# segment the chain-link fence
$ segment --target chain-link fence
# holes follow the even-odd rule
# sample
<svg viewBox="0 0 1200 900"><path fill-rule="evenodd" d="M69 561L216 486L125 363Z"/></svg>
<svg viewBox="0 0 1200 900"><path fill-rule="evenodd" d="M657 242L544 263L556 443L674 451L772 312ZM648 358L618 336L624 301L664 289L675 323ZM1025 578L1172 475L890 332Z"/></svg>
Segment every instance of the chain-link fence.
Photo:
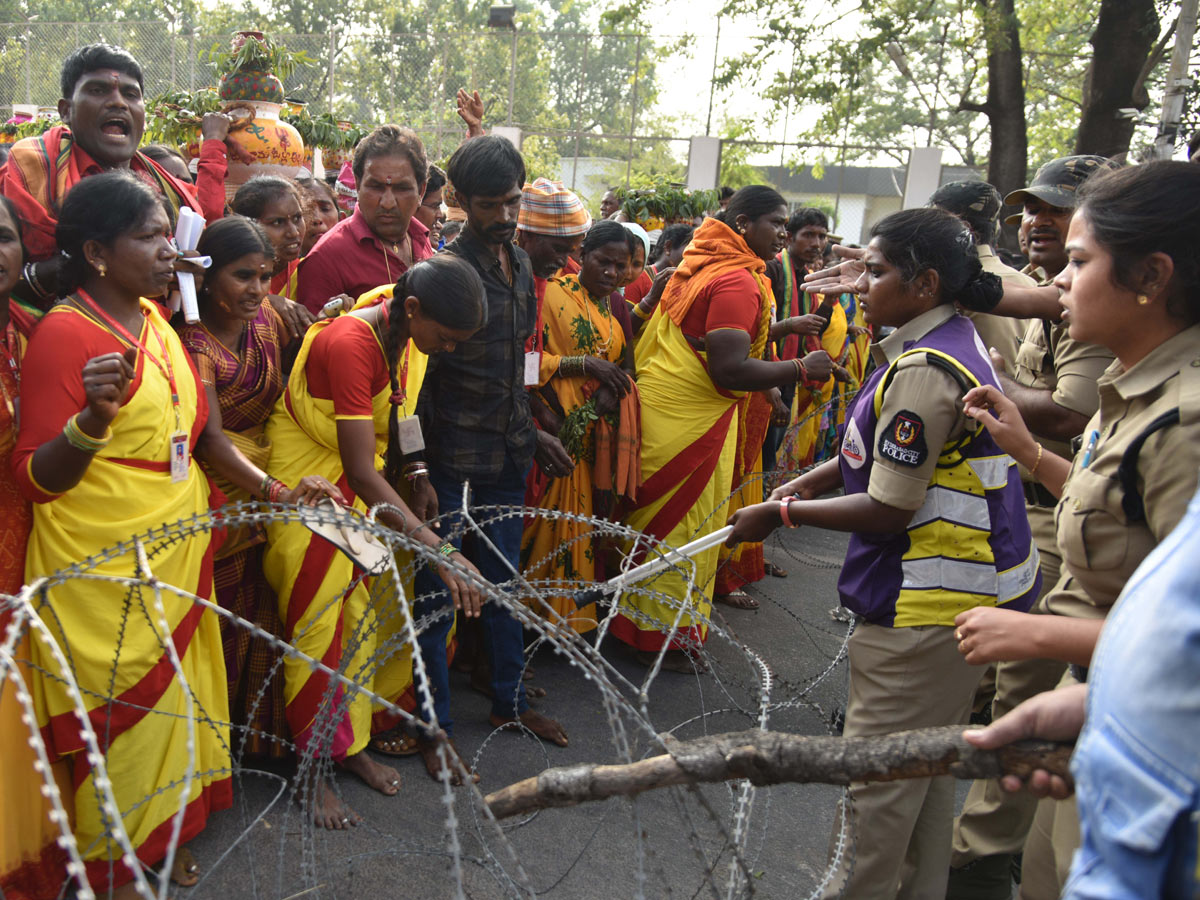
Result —
<svg viewBox="0 0 1200 900"><path fill-rule="evenodd" d="M711 45L699 40L686 48L649 35L489 30L480 32L272 34L274 42L308 57L284 83L287 97L307 103L309 110L367 124L389 121L411 126L421 137L432 160L444 160L460 142L465 128L455 111L458 88L478 90L484 101L487 126L510 125L519 128L530 174L560 178L596 208L607 186L656 180L685 181L691 136L707 129L676 114L680 71L688 73L690 111L712 120ZM77 47L100 39L127 48L143 66L147 98L171 89L214 87L220 78L209 52L229 49L229 34L179 33L166 22L54 23L33 21L0 25L0 102L52 108L62 94L59 79L63 60ZM897 147L852 147L738 139L724 142L722 159L751 171L751 177L729 177L736 184L762 180L780 188L793 206L812 201L833 211L880 205L863 191L848 192L842 163L870 155L902 161L898 185L891 174L881 183L886 197L900 198L908 150ZM858 239L860 217L855 213L849 236Z"/></svg>
<svg viewBox="0 0 1200 900"><path fill-rule="evenodd" d="M654 99L650 38L639 35L498 31L418 34L383 33L273 34L273 39L293 52L303 51L312 61L299 67L285 84L288 97L307 102L311 109L362 122L396 121L409 125L428 140L431 157L441 158L461 140L462 124L455 114L455 95L460 86L479 90L485 101L488 123L519 126L561 156L613 156L623 146L622 158L639 149L630 142L640 128L639 115ZM148 98L171 87L191 90L216 84L218 76L208 57L211 48L228 49L228 34L178 34L164 22L78 23L0 23L0 99L52 108L62 94L58 79L62 61L77 46L101 39L127 48L143 65Z"/></svg>

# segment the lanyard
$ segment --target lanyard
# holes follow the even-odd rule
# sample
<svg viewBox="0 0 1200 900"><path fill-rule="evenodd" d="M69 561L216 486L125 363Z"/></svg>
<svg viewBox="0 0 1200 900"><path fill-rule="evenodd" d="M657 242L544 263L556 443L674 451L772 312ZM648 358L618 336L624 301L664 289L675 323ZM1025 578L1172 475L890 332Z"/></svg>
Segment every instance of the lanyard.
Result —
<svg viewBox="0 0 1200 900"><path fill-rule="evenodd" d="M84 311L89 313L120 340L136 348L157 367L167 380L170 390L177 431L182 430L179 393L169 352L163 339L156 329L149 328L156 338L162 353L162 360L156 358L142 342L105 311L82 289L77 289L76 294L85 307Z"/></svg>
<svg viewBox="0 0 1200 900"><path fill-rule="evenodd" d="M20 363L17 357L19 335L10 319L5 329L6 359L8 367L17 389L17 396L11 396L3 378L0 376L0 393L2 393L4 402L11 421L11 428L15 439L18 428L18 400L21 380Z"/></svg>
<svg viewBox="0 0 1200 900"><path fill-rule="evenodd" d="M409 351L412 340L406 340L403 351L399 381L399 390L391 395L390 400L395 406L403 405L407 399L406 387L409 364ZM390 328L389 319L389 298L384 297L381 303L381 316L383 327L383 338L381 345L386 342L386 334Z"/></svg>
<svg viewBox="0 0 1200 900"><path fill-rule="evenodd" d="M532 344L532 351L537 353L540 361L543 348L543 325L544 303L545 289L543 289L542 296L538 296L535 289L536 316L535 329Z"/></svg>

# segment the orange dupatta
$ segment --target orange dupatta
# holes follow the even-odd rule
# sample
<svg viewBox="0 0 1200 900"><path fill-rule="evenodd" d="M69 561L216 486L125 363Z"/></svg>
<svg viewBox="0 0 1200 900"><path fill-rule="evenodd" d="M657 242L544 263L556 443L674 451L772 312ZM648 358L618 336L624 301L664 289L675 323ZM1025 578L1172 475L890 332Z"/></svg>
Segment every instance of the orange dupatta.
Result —
<svg viewBox="0 0 1200 900"><path fill-rule="evenodd" d="M760 319L758 331L752 338L750 357L762 358L768 331L773 298L773 294L765 274L765 262L750 250L743 237L723 222L714 218L707 218L696 231L658 306L676 325L681 326L690 308L706 287L721 276L744 268L753 276L760 293Z"/></svg>

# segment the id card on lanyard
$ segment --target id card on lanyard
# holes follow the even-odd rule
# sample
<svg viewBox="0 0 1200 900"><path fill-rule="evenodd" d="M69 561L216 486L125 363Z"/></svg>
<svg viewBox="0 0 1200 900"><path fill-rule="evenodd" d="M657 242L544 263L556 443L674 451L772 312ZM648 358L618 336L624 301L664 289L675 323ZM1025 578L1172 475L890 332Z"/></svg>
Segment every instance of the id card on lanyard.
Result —
<svg viewBox="0 0 1200 900"><path fill-rule="evenodd" d="M156 329L147 327L155 335L163 359L156 358L144 344L104 310L84 290L80 289L75 293L84 303L86 309L120 340L134 347L164 375L169 385L175 422L175 429L169 439L169 471L173 483L185 481L189 475L190 459L189 436L182 423L179 393L173 365L166 343Z"/></svg>
<svg viewBox="0 0 1200 900"><path fill-rule="evenodd" d="M543 311L544 297L538 297L535 291L535 297L537 308L535 330L532 341L532 349L525 352L524 357L524 387L537 387L540 383L540 369L542 353L543 335Z"/></svg>

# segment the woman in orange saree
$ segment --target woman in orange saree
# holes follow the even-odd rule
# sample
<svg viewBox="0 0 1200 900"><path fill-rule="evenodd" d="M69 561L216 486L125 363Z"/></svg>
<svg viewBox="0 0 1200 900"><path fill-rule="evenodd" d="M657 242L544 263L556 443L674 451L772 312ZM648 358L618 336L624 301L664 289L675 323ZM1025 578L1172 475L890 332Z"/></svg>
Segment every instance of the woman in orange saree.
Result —
<svg viewBox="0 0 1200 900"><path fill-rule="evenodd" d="M225 437L202 434L208 413L206 396L180 340L146 296L158 296L172 283L177 256L158 195L135 176L119 170L87 177L69 191L61 209L56 238L67 258L60 283L70 288L67 298L44 317L30 342L24 365L21 427L14 463L21 490L36 504L25 563L27 582L86 563L85 574L126 578L145 574L135 552L98 555L120 539L208 512L209 482L191 460L195 454L241 488L292 502L335 490L312 481L291 491L248 461ZM150 539L143 546L152 574L172 591L78 576L50 581L37 610L71 668L103 757L103 770L94 765L73 702L61 679L53 648L34 637L31 655L35 668L34 697L41 732L52 758L69 758L74 777L74 830L93 889L116 888L115 896L131 896L142 873L129 866L111 823L118 818L142 866L157 865L172 849L176 824L181 845L203 830L208 815L231 802L228 708L217 614L192 599L212 600L212 543L204 532L186 539ZM170 876L182 884L196 883L195 865L181 847ZM105 780L116 807L106 800Z"/></svg>
<svg viewBox="0 0 1200 900"><path fill-rule="evenodd" d="M763 272L786 239L787 206L780 194L767 186L752 186L738 190L721 216L708 219L697 230L649 323L643 328L637 349L638 386L641 408L643 485L627 524L675 547L719 529L725 517L719 513L729 494L738 430L737 403L746 392L764 390L812 376L828 377L829 359L824 353L811 354L802 361L765 362L773 294ZM651 662L655 652L667 651L667 666L691 672L693 663L684 654L693 653L706 641L718 550L714 547L697 555L694 582L678 567L622 593L610 631Z"/></svg>
<svg viewBox="0 0 1200 900"><path fill-rule="evenodd" d="M564 438L564 447L576 463L570 474L547 482L541 495L532 499L539 507L587 516L611 514L614 495L633 501L640 479L640 427L632 379L620 366L625 357L625 336L610 307L611 298L630 260L630 241L625 227L605 219L593 226L582 242L580 274L549 279L542 307L540 393ZM597 556L603 545L588 524L572 520L534 516L527 521L521 544L521 566L528 578L546 585L545 607L537 603L537 611L582 633L596 628L595 603L577 609L570 590L595 579ZM622 468L612 464L613 452L623 453L631 464L624 467L625 476L614 482L613 475ZM613 417L617 419L616 440L597 439L602 430L611 435ZM597 492L605 492L600 509L596 506ZM602 482L597 473L608 473Z"/></svg>

